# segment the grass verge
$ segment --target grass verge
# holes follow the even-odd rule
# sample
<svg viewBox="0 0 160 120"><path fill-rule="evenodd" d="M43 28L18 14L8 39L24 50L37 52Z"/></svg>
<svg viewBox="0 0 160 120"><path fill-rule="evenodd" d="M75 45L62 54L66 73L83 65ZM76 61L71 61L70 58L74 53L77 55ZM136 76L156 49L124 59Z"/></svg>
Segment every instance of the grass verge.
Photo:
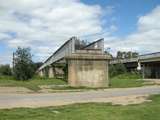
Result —
<svg viewBox="0 0 160 120"><path fill-rule="evenodd" d="M50 78L40 78L36 77L30 80L26 81L18 81L13 79L15 78L4 76L0 76L0 86L3 87L25 87L34 91L36 91L40 90L40 87L38 86L43 85L65 85L66 83L66 82L60 79Z"/></svg>
<svg viewBox="0 0 160 120"><path fill-rule="evenodd" d="M80 104L76 104L64 106L56 107L34 108L24 108L8 109L4 109L0 110L0 120L45 120L43 119L52 120L159 120L160 116L160 95L155 95L157 96L153 96L149 99L152 99L152 102L148 102L140 104L134 105L121 106L119 105L113 105L105 103L94 103Z"/></svg>
<svg viewBox="0 0 160 120"><path fill-rule="evenodd" d="M120 88L135 87L139 87L145 85L143 83L145 82L142 80L140 75L135 73L124 73L126 74L121 74L116 76L112 78L111 77L110 83L110 87L113 88Z"/></svg>
<svg viewBox="0 0 160 120"><path fill-rule="evenodd" d="M0 79L0 86L13 87L25 87L32 90L36 91L40 90L40 87L38 86L45 85L51 85L50 89L55 90L87 90L93 90L104 89L107 87L101 88L92 88L82 87L78 87L62 86L67 84L66 82L60 79L50 78L40 78L36 77L30 80L26 81L17 81L15 80L11 77L1 76ZM121 74L113 77L113 78L110 79L110 87L108 88L125 88L136 87L140 87L146 85L143 80L142 80L140 75L135 73L124 73L126 74ZM55 85L63 85L61 86L54 86ZM153 84L152 84L150 85L155 85ZM52 86L53 85L53 88Z"/></svg>

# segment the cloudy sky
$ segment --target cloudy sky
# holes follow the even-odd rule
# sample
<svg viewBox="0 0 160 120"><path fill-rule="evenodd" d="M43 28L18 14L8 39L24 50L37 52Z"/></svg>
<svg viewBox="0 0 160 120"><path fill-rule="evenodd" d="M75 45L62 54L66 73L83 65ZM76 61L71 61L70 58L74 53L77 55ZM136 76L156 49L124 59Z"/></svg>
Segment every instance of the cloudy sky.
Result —
<svg viewBox="0 0 160 120"><path fill-rule="evenodd" d="M12 56L12 52L19 46L24 47L30 47L32 50L34 61L43 61L50 55L62 44L72 36L76 36L81 39L86 40L93 41L99 38L105 38L105 45L106 49L110 47L110 51L114 54L119 50L123 50L128 51L130 50L140 52L141 54L160 51L160 0L93 0L0 0L0 64L11 63Z"/></svg>

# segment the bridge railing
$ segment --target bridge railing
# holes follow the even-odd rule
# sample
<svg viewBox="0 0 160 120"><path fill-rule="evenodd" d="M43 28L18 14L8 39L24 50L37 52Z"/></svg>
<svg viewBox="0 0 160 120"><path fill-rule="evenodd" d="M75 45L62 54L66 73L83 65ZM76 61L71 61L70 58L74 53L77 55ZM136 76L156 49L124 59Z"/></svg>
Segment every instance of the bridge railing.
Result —
<svg viewBox="0 0 160 120"><path fill-rule="evenodd" d="M138 58L127 58L125 59L114 59L110 61L110 64L114 64L123 63L136 62L138 61Z"/></svg>
<svg viewBox="0 0 160 120"><path fill-rule="evenodd" d="M66 42L54 53L52 53L54 54L50 56L39 69L40 70L49 65L50 65L55 62L59 60L65 58L63 57L68 56L75 52L75 41L77 38L76 37L72 37L71 39Z"/></svg>
<svg viewBox="0 0 160 120"><path fill-rule="evenodd" d="M139 56L140 60L147 59L156 58L160 58L160 52L155 52L157 53L153 53L141 55Z"/></svg>
<svg viewBox="0 0 160 120"><path fill-rule="evenodd" d="M84 49L92 49L96 50L97 49L102 51L103 54L104 50L104 39L102 39L104 38L100 39L96 41L91 43L83 48Z"/></svg>

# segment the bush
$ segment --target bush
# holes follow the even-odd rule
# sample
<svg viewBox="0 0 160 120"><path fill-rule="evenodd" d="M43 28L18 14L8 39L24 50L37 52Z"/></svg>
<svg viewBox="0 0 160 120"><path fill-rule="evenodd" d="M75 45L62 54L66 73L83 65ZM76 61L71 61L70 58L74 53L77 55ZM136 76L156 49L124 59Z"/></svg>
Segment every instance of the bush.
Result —
<svg viewBox="0 0 160 120"><path fill-rule="evenodd" d="M127 71L126 67L124 66L125 65L120 63L115 65L110 65L109 68L109 76L111 77L124 73L128 72Z"/></svg>
<svg viewBox="0 0 160 120"><path fill-rule="evenodd" d="M12 72L11 73L11 69L9 65L1 65L0 68L0 75L9 76L11 76Z"/></svg>

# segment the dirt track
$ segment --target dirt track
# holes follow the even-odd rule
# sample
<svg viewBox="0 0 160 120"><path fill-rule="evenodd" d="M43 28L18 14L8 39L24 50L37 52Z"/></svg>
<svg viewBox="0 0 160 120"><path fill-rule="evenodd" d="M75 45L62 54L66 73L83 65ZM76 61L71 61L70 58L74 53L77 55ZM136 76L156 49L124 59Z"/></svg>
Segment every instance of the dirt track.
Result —
<svg viewBox="0 0 160 120"><path fill-rule="evenodd" d="M75 103L95 102L111 102L115 101L114 104L116 104L116 101L123 104L124 100L126 101L127 99L132 102L130 103L135 103L137 102L133 99L137 100L136 98L140 98L138 100L145 101L141 98L146 98L146 95L156 94L160 94L160 86L149 86L147 87L128 88L116 89L109 89L96 91L76 92L56 93L51 93L43 94L45 93L25 94L4 94L0 94L0 107L1 109L5 108L24 107L36 107L53 106L70 104Z"/></svg>

